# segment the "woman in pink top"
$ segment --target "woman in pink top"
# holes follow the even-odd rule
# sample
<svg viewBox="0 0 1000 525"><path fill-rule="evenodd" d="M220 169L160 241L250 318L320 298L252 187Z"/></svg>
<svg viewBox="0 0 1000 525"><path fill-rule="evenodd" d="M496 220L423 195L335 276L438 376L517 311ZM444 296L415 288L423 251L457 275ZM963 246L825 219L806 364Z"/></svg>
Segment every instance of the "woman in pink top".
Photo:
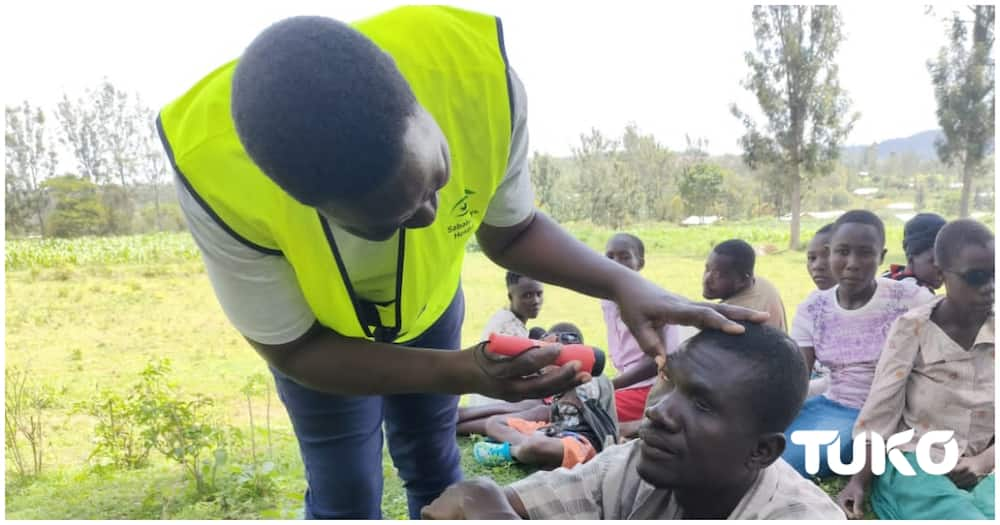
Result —
<svg viewBox="0 0 1000 525"><path fill-rule="evenodd" d="M621 422L637 421L642 418L647 396L656 378L657 366L654 360L643 352L638 343L622 320L617 306L613 301L602 300L601 304L607 329L608 343L608 352L618 373L612 380L615 391L616 414ZM609 240L606 247L606 256L614 261L635 271L640 271L644 265L644 245L638 237L624 233L617 233ZM679 331L675 325L664 325L662 336L668 352L675 350L679 344Z"/></svg>

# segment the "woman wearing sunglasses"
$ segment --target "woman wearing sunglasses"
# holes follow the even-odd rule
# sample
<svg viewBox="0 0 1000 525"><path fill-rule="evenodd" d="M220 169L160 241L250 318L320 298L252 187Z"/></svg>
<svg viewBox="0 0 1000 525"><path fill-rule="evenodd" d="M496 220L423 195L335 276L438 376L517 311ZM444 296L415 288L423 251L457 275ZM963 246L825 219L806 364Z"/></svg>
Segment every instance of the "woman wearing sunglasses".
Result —
<svg viewBox="0 0 1000 525"><path fill-rule="evenodd" d="M994 519L994 378L994 316L995 262L993 233L979 222L967 219L950 222L935 237L935 260L944 277L947 294L906 313L894 323L878 363L871 391L860 413L854 431L855 438L864 432L874 432L885 438L897 432L914 430L912 441L898 447L917 474L903 475L888 461L885 472L873 480L870 463L848 483L837 499L851 518L862 518L864 495L872 484L872 510L882 519ZM947 475L933 475L922 471L915 460L916 443L926 432L953 431L960 455L957 465ZM944 459L944 444L934 444L930 453L936 463Z"/></svg>

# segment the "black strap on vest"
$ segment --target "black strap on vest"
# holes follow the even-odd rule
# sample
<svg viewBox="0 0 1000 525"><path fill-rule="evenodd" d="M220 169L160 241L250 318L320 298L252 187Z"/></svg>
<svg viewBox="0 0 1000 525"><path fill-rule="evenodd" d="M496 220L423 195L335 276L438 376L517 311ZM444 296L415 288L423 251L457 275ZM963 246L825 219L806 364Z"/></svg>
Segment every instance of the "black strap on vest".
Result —
<svg viewBox="0 0 1000 525"><path fill-rule="evenodd" d="M394 342L401 330L401 312L403 271L405 254L405 228L399 229L399 236L395 285L395 298L391 301L380 303L376 303L359 298L355 292L338 247L326 218L317 213L336 262L341 278L344 283L359 323L366 335L378 342ZM395 326L387 327L383 325L377 307L382 306L387 306L393 302L395 306Z"/></svg>

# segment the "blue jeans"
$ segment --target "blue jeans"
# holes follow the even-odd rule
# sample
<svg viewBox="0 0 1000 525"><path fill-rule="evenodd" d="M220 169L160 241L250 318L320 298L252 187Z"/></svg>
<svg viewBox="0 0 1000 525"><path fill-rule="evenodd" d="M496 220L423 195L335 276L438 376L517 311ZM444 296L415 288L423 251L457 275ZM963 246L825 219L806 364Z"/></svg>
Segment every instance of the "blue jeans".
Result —
<svg viewBox="0 0 1000 525"><path fill-rule="evenodd" d="M416 394L378 396L344 396L327 394L304 387L272 368L278 393L287 410L297 437L306 474L305 515L306 519L334 519L338 518L381 519L381 503L383 488L382 448L384 420L390 454L406 489L410 519L419 519L421 508L462 477L456 431L458 395ZM463 292L460 286L451 304L439 320L421 336L405 346L455 350L459 348L465 308Z"/></svg>
<svg viewBox="0 0 1000 525"><path fill-rule="evenodd" d="M831 400L822 395L807 399L798 415L785 432L786 442L786 450L781 457L804 477L809 478L813 477L805 471L805 446L793 444L790 439L791 433L797 430L837 430L840 440L840 457L843 463L850 463L852 459L853 447L852 431L860 410L848 407ZM814 475L821 478L832 475L827 459L828 445L820 446L820 470Z"/></svg>

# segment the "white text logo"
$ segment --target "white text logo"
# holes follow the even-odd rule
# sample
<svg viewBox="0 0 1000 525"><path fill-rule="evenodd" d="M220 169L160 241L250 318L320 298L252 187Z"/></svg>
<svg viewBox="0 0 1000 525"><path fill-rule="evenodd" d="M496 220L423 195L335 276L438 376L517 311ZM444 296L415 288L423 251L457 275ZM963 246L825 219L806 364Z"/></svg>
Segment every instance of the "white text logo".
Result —
<svg viewBox="0 0 1000 525"><path fill-rule="evenodd" d="M820 450L823 445L827 445L827 460L832 473L848 476L856 474L864 468L866 460L865 440L871 441L872 457L871 471L874 475L884 474L887 458L900 474L908 476L916 475L913 467L896 447L911 442L915 430L909 430L892 435L886 440L874 432L860 434L853 441L853 456L850 464L844 464L840 456L841 444L838 432L830 430L793 431L790 437L793 444L805 447L805 471L810 474L815 474L819 471ZM915 452L917 463L921 470L929 474L942 475L951 472L957 464L959 457L958 445L953 438L954 431L929 431L922 436L917 444ZM936 463L929 453L933 444L943 444L945 453L942 461Z"/></svg>

